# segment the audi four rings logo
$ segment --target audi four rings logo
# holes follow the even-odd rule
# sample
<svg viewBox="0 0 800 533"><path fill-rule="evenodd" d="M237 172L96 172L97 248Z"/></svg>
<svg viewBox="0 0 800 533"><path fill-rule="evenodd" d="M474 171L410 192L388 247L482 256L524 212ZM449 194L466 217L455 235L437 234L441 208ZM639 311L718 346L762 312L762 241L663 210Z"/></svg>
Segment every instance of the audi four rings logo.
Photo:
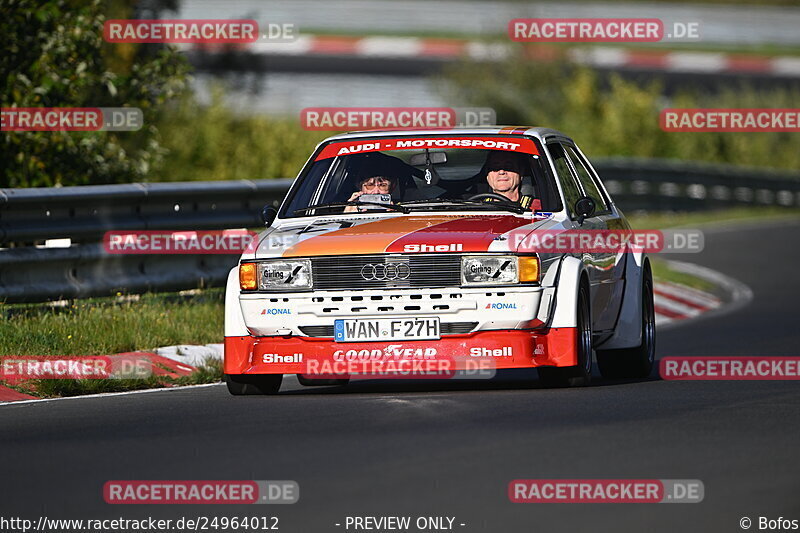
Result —
<svg viewBox="0 0 800 533"><path fill-rule="evenodd" d="M365 264L361 269L360 273L363 279L369 281L384 281L405 280L409 278L411 273L408 263L399 263L380 264Z"/></svg>

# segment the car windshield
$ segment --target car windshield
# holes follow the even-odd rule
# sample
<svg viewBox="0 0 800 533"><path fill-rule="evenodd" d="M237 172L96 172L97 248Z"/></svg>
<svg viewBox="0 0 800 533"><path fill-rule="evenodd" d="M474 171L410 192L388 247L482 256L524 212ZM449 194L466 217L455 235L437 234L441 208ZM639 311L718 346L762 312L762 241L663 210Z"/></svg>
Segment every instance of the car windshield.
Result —
<svg viewBox="0 0 800 533"><path fill-rule="evenodd" d="M290 192L290 198L281 213L282 218L344 213L433 211L460 210L522 212L531 210L560 211L561 204L555 184L542 155L537 140L503 135L494 137L442 136L360 138L328 143L318 151Z"/></svg>

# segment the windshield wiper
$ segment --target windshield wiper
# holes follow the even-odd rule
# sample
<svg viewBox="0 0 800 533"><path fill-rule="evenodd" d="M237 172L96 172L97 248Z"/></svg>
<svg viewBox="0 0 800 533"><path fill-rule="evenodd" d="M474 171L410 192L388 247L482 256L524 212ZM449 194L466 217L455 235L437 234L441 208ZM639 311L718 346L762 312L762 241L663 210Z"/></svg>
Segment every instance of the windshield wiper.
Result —
<svg viewBox="0 0 800 533"><path fill-rule="evenodd" d="M517 204L510 202L488 202L460 199L448 199L434 198L432 199L408 201L399 203L400 206L417 206L427 204L442 205L446 204L461 205L484 208L502 208L520 214L527 212L527 209Z"/></svg>
<svg viewBox="0 0 800 533"><path fill-rule="evenodd" d="M399 204L372 202L349 201L347 202L324 204L318 204L296 210L292 213L296 215L298 214L307 212L316 209L333 208L364 205L384 207L387 208L405 213L409 213L409 210L403 206Z"/></svg>

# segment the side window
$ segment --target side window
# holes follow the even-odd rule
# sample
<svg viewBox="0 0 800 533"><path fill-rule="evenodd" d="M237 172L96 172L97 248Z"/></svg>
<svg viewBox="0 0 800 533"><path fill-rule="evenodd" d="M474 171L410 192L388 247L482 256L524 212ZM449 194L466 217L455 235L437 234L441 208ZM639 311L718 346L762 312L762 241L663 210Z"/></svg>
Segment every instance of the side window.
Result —
<svg viewBox="0 0 800 533"><path fill-rule="evenodd" d="M570 157L578 176L579 180L586 195L593 199L596 205L596 213L610 212L610 208L596 184L589 171L585 166L582 159L579 155L572 147L567 145L566 149Z"/></svg>
<svg viewBox="0 0 800 533"><path fill-rule="evenodd" d="M582 195L576 184L570 169L567 157L562 146L557 143L552 143L547 145L548 151L550 152L557 174L563 190L568 211L571 213L574 207L575 203Z"/></svg>
<svg viewBox="0 0 800 533"><path fill-rule="evenodd" d="M563 209L561 200L555 180L548 165L546 156L531 156L532 161L533 179L533 183L535 190L535 195L540 199L543 211L555 212Z"/></svg>

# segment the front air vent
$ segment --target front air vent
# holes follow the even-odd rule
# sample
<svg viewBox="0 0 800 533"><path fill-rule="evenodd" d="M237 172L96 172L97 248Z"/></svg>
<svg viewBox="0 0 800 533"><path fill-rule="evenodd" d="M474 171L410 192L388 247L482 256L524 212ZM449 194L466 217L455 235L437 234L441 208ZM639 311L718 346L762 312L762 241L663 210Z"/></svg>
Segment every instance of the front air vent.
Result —
<svg viewBox="0 0 800 533"><path fill-rule="evenodd" d="M311 257L315 290L344 290L443 287L459 287L461 282L461 256L457 254L421 254L417 255L379 255Z"/></svg>

